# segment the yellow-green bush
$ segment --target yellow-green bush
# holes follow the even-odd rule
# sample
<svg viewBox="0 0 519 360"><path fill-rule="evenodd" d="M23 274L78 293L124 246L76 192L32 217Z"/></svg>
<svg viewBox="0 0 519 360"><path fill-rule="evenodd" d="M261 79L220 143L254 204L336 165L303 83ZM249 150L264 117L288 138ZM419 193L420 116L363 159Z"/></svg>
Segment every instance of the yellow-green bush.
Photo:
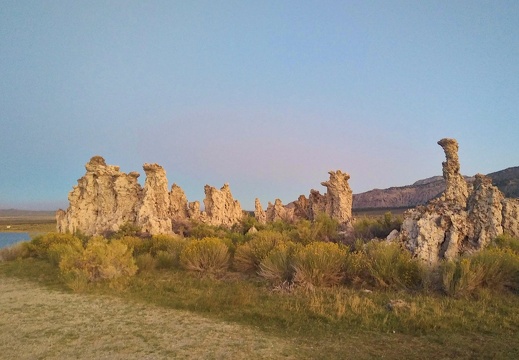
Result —
<svg viewBox="0 0 519 360"><path fill-rule="evenodd" d="M503 234L496 237L497 238L493 241L493 245L503 249L509 249L518 254L519 254L519 238L516 238L511 236L507 234Z"/></svg>
<svg viewBox="0 0 519 360"><path fill-rule="evenodd" d="M480 288L488 288L496 290L502 290L506 289L519 290L519 255L509 248L488 248L470 256L459 259L455 261L447 261L441 264L440 269L443 291L450 296L459 297L467 296L472 294Z"/></svg>
<svg viewBox="0 0 519 360"><path fill-rule="evenodd" d="M135 261L139 271L141 272L144 271L150 271L156 268L157 266L157 260L149 253L143 253L145 254L140 254L136 256Z"/></svg>
<svg viewBox="0 0 519 360"><path fill-rule="evenodd" d="M355 284L359 285L368 282L369 276L368 270L366 265L368 260L365 252L361 251L353 251L347 253L343 269L344 277L345 281L350 284Z"/></svg>
<svg viewBox="0 0 519 360"><path fill-rule="evenodd" d="M450 296L459 297L467 296L473 293L476 289L480 288L484 277L484 271L482 267L472 263L471 258L463 258L456 261L444 261L440 266L440 271L442 283L442 288L445 293Z"/></svg>
<svg viewBox="0 0 519 360"><path fill-rule="evenodd" d="M476 265L482 267L484 270L484 275L482 283L483 286L497 290L510 289L515 290L519 290L519 253L515 252L512 248L488 248L473 255L472 260Z"/></svg>
<svg viewBox="0 0 519 360"><path fill-rule="evenodd" d="M277 244L264 258L260 263L259 268L259 275L270 281L272 284L277 285L287 282L292 282L294 275L294 255L302 245L288 241Z"/></svg>
<svg viewBox="0 0 519 360"><path fill-rule="evenodd" d="M347 252L346 248L335 243L325 242L313 242L299 249L294 256L294 267L295 273L294 278L294 282L306 286L330 286L340 284L343 278L343 268L345 261Z"/></svg>
<svg viewBox="0 0 519 360"><path fill-rule="evenodd" d="M74 244L82 240L72 234L50 233L46 234L37 236L33 239L27 244L28 255L31 257L43 258L47 258L48 254L47 253L51 245L56 244Z"/></svg>
<svg viewBox="0 0 519 360"><path fill-rule="evenodd" d="M264 230L253 234L251 240L237 247L234 256L234 266L239 271L245 272L258 271L261 262L276 246L285 242L289 239L281 233L270 230Z"/></svg>
<svg viewBox="0 0 519 360"><path fill-rule="evenodd" d="M338 222L325 213L319 213L313 221L305 220L299 221L293 225L294 229L289 232L290 236L293 241L301 243L305 245L315 241L335 241L339 238L338 231Z"/></svg>
<svg viewBox="0 0 519 360"><path fill-rule="evenodd" d="M131 236L127 235L129 236L123 236L119 238L116 239L129 247L133 249L133 255L136 256L148 252L151 246L151 242L149 239L145 239L135 236Z"/></svg>
<svg viewBox="0 0 519 360"><path fill-rule="evenodd" d="M224 271L228 268L229 262L229 252L228 247L221 239L212 237L213 238L204 238L200 240L194 239L188 242L181 251L180 258L180 263L185 269L207 273L219 273Z"/></svg>
<svg viewBox="0 0 519 360"><path fill-rule="evenodd" d="M11 261L16 260L20 258L24 258L28 257L28 246L27 248L28 243L26 242L18 242L20 243L13 244L7 247L0 249L0 262L3 261Z"/></svg>
<svg viewBox="0 0 519 360"><path fill-rule="evenodd" d="M70 281L75 281L79 278L89 282L93 282L105 280L111 280L130 277L136 273L137 269L132 253L132 249L122 242L117 240L109 241L101 237L94 237L88 243L85 249L79 252L69 252L62 255L59 265L61 272L65 278Z"/></svg>
<svg viewBox="0 0 519 360"><path fill-rule="evenodd" d="M137 259L143 255L148 254L154 258L153 263L153 268L171 268L180 266L180 254L187 241L186 239L173 235L155 235L149 239L143 240L136 238L135 239L140 240L139 251L134 251L134 255ZM144 266L149 269L152 264L149 264ZM126 243L130 244L133 242L128 242ZM120 240L127 239L124 238Z"/></svg>
<svg viewBox="0 0 519 360"><path fill-rule="evenodd" d="M365 245L364 250L366 257L365 265L372 284L377 287L398 289L417 288L421 286L423 271L423 264L417 259L413 258L409 252L403 249L396 243L372 240Z"/></svg>
<svg viewBox="0 0 519 360"><path fill-rule="evenodd" d="M149 252L154 256L160 251L164 251L172 253L179 253L182 249L186 242L184 238L178 236L172 235L153 235L150 241L150 245Z"/></svg>
<svg viewBox="0 0 519 360"><path fill-rule="evenodd" d="M370 240L374 238L385 239L393 229L399 230L403 220L401 216L395 217L390 212L386 212L383 216L370 217L366 216L360 218L355 221L353 225L356 238L365 240Z"/></svg>
<svg viewBox="0 0 519 360"><path fill-rule="evenodd" d="M62 258L68 254L74 254L72 253L79 254L84 250L82 241L77 238L72 238L71 241L65 243L61 242L52 243L49 247L47 251L47 257L50 263L56 266L58 266Z"/></svg>

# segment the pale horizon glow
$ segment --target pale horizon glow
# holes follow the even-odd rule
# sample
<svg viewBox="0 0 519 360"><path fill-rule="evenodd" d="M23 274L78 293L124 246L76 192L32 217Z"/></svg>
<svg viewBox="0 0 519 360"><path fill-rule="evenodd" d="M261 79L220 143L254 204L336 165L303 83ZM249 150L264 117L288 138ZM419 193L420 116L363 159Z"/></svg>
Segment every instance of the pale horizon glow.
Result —
<svg viewBox="0 0 519 360"><path fill-rule="evenodd" d="M325 192L320 183L328 179L328 170L341 170L351 175L350 186L355 193L410 184L417 180L441 174L442 150L435 142L447 136L459 140L461 171L464 175L485 174L519 165L519 2L515 1L262 1L64 1L8 0L0 2L0 124L2 129L0 187L0 208L51 210L68 207L67 194L85 172L84 165L94 155L103 156L108 164L117 165L125 172L138 171L144 184L143 163L158 163L165 168L170 186L176 182L186 193L189 201L203 200L205 183L218 188L227 182L244 209L252 210L257 196L265 207L279 197L285 204L314 189Z"/></svg>

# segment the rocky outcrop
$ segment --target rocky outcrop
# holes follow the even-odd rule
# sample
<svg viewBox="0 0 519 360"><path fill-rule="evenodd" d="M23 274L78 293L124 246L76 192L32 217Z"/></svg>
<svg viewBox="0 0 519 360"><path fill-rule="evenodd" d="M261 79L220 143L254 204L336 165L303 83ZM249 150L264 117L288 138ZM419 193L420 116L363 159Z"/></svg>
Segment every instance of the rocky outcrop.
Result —
<svg viewBox="0 0 519 360"><path fill-rule="evenodd" d="M279 198L273 204L269 202L266 212L266 222L273 222L279 220L287 221L308 220L314 220L319 214L324 213L337 220L342 231L347 231L352 229L352 192L348 183L349 175L338 170L329 172L330 177L328 181L320 183L327 188L327 192L323 195L316 190L311 190L308 198L301 194L298 199L284 206ZM258 221L262 221L261 214L259 200L257 200L256 205L255 217Z"/></svg>
<svg viewBox="0 0 519 360"><path fill-rule="evenodd" d="M170 207L170 195L168 191L168 182L165 171L159 164L144 164L143 168L146 174L146 178L144 186L143 195L137 217L137 225L140 226L142 231L151 234L167 234L172 232L172 227Z"/></svg>
<svg viewBox="0 0 519 360"><path fill-rule="evenodd" d="M513 199L505 198L502 203L503 204L502 213L502 219L503 231L507 234L519 238L519 199Z"/></svg>
<svg viewBox="0 0 519 360"><path fill-rule="evenodd" d="M274 203L269 202L266 212L266 222L285 221L293 221L293 208L283 206L281 199L276 199Z"/></svg>
<svg viewBox="0 0 519 360"><path fill-rule="evenodd" d="M442 259L452 259L462 254L480 250L488 245L491 240L504 232L514 234L517 229L518 215L515 199L505 199L498 188L492 185L491 179L478 173L472 186L468 186L460 173L460 166L457 154L458 144L454 139L442 139L438 143L444 150L447 160L443 165L443 172L446 185L446 189L442 196L432 200L425 206L420 206L414 209L406 211L400 233L400 239L409 250L417 257L429 263L433 264Z"/></svg>
<svg viewBox="0 0 519 360"><path fill-rule="evenodd" d="M143 168L147 176L143 189L138 182L139 173L133 171L128 174L120 172L118 166L107 165L103 157L95 156L85 166L86 172L69 194L69 208L65 211L60 209L56 212L57 232L82 233L88 235L95 235L117 231L122 225L127 223L139 226L143 232L151 234L169 234L182 223L188 220L200 221L214 225L232 226L241 220L242 214L240 203L233 199L228 184L223 185L221 191L206 185L205 211L200 211L199 201L188 203L184 191L174 183L169 192L165 170L159 164L144 164Z"/></svg>
<svg viewBox="0 0 519 360"><path fill-rule="evenodd" d="M183 190L178 185L174 183L172 186L169 196L170 200L170 214L173 221L184 221L189 218L188 203L187 198Z"/></svg>
<svg viewBox="0 0 519 360"><path fill-rule="evenodd" d="M262 207L260 200L257 197L255 200L255 208L254 215L257 220L260 224L265 224L267 220L267 217L265 212Z"/></svg>
<svg viewBox="0 0 519 360"><path fill-rule="evenodd" d="M458 144L455 139L445 138L437 142L443 148L446 157L446 161L442 163L443 172L443 176L446 182L446 189L443 195L443 201L449 201L462 206L466 204L468 193L467 184L460 172L460 167L458 155Z"/></svg>
<svg viewBox="0 0 519 360"><path fill-rule="evenodd" d="M339 169L338 171L329 171L330 178L328 181L320 183L327 188L326 199L326 213L330 215L330 217L336 220L341 224L346 224L351 222L352 218L352 191L348 183L350 176L346 173L342 173Z"/></svg>
<svg viewBox="0 0 519 360"><path fill-rule="evenodd" d="M207 217L206 221L208 224L217 226L221 225L229 227L238 222L243 218L243 213L240 205L238 201L233 199L229 186L227 183L219 190L208 185L205 186L205 194L206 196L204 200L205 212Z"/></svg>
<svg viewBox="0 0 519 360"><path fill-rule="evenodd" d="M467 202L468 221L471 226L472 231L469 236L473 246L478 249L484 248L493 239L503 233L502 219L503 221L502 210L504 197L502 193L491 183L491 179L478 173L475 178L474 187Z"/></svg>
<svg viewBox="0 0 519 360"><path fill-rule="evenodd" d="M108 231L117 231L120 226L128 222L133 223L136 219L136 209L142 190L137 181L138 173L127 174L120 172L118 166L107 165L102 157L94 155L85 166L86 174L78 180L78 184L74 186L68 197L70 205L67 211L59 210L56 215L57 221L57 231L62 232L69 232L73 233L80 232L87 235L98 234Z"/></svg>

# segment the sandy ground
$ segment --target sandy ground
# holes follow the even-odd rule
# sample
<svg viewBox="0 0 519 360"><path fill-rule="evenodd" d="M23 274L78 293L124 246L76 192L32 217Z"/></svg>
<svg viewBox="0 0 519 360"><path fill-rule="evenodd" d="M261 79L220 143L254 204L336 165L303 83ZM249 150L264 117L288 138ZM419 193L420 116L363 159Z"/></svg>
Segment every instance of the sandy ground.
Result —
<svg viewBox="0 0 519 360"><path fill-rule="evenodd" d="M142 304L131 304L115 298L70 294L49 290L32 283L0 276L0 358L5 359L285 359L294 358L296 345L282 339L271 337L248 327L211 320L188 312L160 308Z"/></svg>

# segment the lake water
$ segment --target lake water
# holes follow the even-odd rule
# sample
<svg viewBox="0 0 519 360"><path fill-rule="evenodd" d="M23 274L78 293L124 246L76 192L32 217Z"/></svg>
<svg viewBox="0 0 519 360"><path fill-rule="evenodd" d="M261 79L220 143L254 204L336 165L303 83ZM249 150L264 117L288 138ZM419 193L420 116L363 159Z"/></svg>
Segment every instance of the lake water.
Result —
<svg viewBox="0 0 519 360"><path fill-rule="evenodd" d="M30 240L30 235L26 232L0 232L0 248L1 248L23 241Z"/></svg>

